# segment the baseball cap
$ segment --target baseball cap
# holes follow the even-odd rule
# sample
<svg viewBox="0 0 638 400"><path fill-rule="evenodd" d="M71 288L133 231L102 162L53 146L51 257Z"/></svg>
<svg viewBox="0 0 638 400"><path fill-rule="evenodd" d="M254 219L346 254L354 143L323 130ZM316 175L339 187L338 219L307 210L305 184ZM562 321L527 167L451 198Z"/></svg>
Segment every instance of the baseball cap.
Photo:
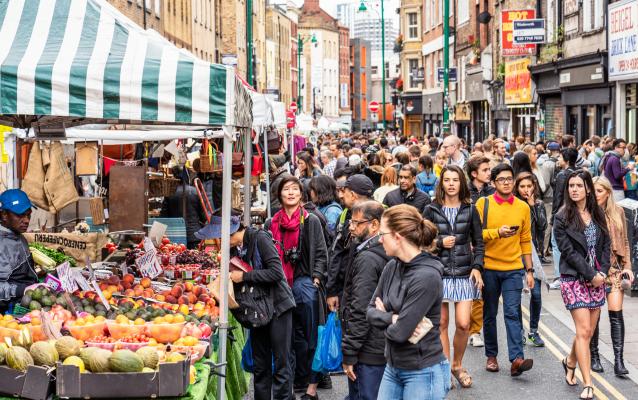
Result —
<svg viewBox="0 0 638 400"><path fill-rule="evenodd" d="M9 211L17 215L22 215L32 208L32 204L26 193L24 191L17 189L10 189L3 192L0 196L0 209L2 210Z"/></svg>
<svg viewBox="0 0 638 400"><path fill-rule="evenodd" d="M374 188L373 182L367 176L360 174L356 174L349 177L346 182L345 187L346 188L351 190L359 195L368 197L372 196Z"/></svg>
<svg viewBox="0 0 638 400"><path fill-rule="evenodd" d="M551 151L559 151L560 149L561 148L559 143L555 142L551 142L547 144L547 149Z"/></svg>
<svg viewBox="0 0 638 400"><path fill-rule="evenodd" d="M222 218L218 216L212 216L210 223L205 226L194 234L195 237L200 240L219 239L222 235L221 231L222 229ZM231 235L235 233L239 230L240 224L240 218L237 216L231 216L230 225L230 233Z"/></svg>

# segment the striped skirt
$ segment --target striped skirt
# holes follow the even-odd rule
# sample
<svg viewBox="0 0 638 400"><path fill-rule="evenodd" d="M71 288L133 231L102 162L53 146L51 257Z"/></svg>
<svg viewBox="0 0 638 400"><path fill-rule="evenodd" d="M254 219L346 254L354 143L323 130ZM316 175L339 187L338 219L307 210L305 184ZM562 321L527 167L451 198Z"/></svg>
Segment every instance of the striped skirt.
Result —
<svg viewBox="0 0 638 400"><path fill-rule="evenodd" d="M477 289L473 281L468 277L443 277L443 301L456 302L476 300L481 298L481 293L479 289Z"/></svg>

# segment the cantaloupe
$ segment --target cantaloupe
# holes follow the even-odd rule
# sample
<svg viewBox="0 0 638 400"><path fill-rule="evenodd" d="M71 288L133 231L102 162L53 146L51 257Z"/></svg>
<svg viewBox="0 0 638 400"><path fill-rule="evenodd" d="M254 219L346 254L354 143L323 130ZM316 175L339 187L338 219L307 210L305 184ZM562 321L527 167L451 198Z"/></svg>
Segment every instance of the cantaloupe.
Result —
<svg viewBox="0 0 638 400"><path fill-rule="evenodd" d="M16 370L23 372L27 370L30 365L34 365L34 361L32 357L29 352L24 348L17 346L9 347L6 353L6 362L9 367Z"/></svg>
<svg viewBox="0 0 638 400"><path fill-rule="evenodd" d="M35 365L52 367L59 360L59 356L57 351L54 345L48 342L43 341L39 341L34 343L31 347L29 351L34 361Z"/></svg>
<svg viewBox="0 0 638 400"><path fill-rule="evenodd" d="M123 349L125 350L117 350L113 352L109 358L109 367L111 371L116 372L141 372L144 367L144 363L142 359L132 351Z"/></svg>

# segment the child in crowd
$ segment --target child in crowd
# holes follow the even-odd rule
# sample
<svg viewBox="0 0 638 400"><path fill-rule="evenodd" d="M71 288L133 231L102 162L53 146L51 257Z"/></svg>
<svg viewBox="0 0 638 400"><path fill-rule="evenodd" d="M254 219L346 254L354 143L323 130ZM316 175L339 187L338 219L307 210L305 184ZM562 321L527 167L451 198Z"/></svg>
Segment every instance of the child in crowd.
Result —
<svg viewBox="0 0 638 400"><path fill-rule="evenodd" d="M437 178L440 178L440 175L442 168L448 164L448 157L443 150L438 150L440 151L437 151L435 159L434 172Z"/></svg>

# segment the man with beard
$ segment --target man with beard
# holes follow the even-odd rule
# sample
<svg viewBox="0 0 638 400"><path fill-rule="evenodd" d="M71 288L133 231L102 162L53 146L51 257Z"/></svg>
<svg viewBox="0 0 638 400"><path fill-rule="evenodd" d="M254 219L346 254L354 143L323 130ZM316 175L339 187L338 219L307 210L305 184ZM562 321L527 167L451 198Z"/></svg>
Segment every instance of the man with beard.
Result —
<svg viewBox="0 0 638 400"><path fill-rule="evenodd" d="M379 241L380 222L384 211L383 205L375 201L364 201L353 206L349 229L354 245L352 261L346 271L341 307L341 315L343 326L342 346L343 356L343 369L348 377L349 399L376 400L385 367L386 361L384 356L385 340L383 331L374 327L366 320L367 306L375 291L381 272L389 260L382 245Z"/></svg>
<svg viewBox="0 0 638 400"><path fill-rule="evenodd" d="M427 205L431 202L429 195L421 191L416 188L416 179L417 171L413 166L408 164L409 165L403 165L399 173L399 188L388 193L384 199L383 203L388 207L390 207L401 204L406 204L414 206L418 211L422 213Z"/></svg>
<svg viewBox="0 0 638 400"><path fill-rule="evenodd" d="M20 300L26 288L37 282L37 275L35 271L34 264L26 239L21 235L27 231L30 221L32 204L25 192L18 189L10 189L0 194L0 314L8 311L10 304Z"/></svg>

